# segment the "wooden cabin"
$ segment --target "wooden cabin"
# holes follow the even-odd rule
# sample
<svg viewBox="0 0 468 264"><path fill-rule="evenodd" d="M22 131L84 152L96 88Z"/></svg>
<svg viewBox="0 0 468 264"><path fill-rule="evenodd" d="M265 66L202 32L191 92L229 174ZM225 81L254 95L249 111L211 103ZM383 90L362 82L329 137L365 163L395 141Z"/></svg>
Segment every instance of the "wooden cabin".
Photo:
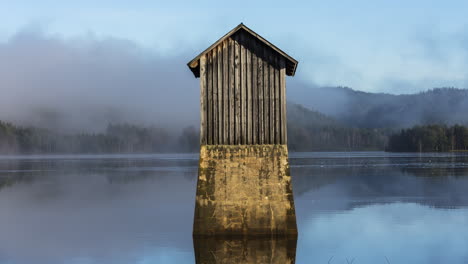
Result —
<svg viewBox="0 0 468 264"><path fill-rule="evenodd" d="M247 145L270 144L287 144L286 113L286 75L294 76L298 62L278 48L241 23L188 63L189 67L195 76L200 79L201 125L200 141L201 145Z"/></svg>
<svg viewBox="0 0 468 264"><path fill-rule="evenodd" d="M197 236L225 235L270 236L287 236L297 237L297 228L288 158L286 118L286 75L293 76L298 62L244 25L240 24L187 64L195 76L200 78L201 126L201 142L193 234Z"/></svg>

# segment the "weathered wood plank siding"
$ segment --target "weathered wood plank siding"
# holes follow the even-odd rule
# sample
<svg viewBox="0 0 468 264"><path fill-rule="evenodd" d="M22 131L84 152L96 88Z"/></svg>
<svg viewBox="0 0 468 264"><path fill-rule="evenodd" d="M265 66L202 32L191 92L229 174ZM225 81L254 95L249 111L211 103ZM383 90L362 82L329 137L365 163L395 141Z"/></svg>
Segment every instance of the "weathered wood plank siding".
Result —
<svg viewBox="0 0 468 264"><path fill-rule="evenodd" d="M267 61L268 57L268 51L267 49L263 49L263 55L264 57L262 58L263 64L263 74L264 102L264 117L263 115L264 121L264 144L271 144L270 137L270 117L269 119L270 111L270 96L269 69L269 65Z"/></svg>
<svg viewBox="0 0 468 264"><path fill-rule="evenodd" d="M245 51L246 61L245 65L246 75L246 116L246 139L247 137L246 144L252 145L252 64L251 60L252 56L252 52L248 51L251 49L250 46L250 38L247 38L245 42L246 47Z"/></svg>
<svg viewBox="0 0 468 264"><path fill-rule="evenodd" d="M207 136L206 132L207 128L207 86L206 65L206 56L204 56L200 58L200 113L200 124L201 122L200 131L200 144L203 145L207 144Z"/></svg>
<svg viewBox="0 0 468 264"><path fill-rule="evenodd" d="M286 106L286 75L285 62L284 58L280 58L280 94L281 116L281 140L282 144L287 144L287 127Z"/></svg>
<svg viewBox="0 0 468 264"><path fill-rule="evenodd" d="M255 48L255 52L257 55L257 65L258 69L257 78L257 86L259 93L258 92L259 102L259 111L258 115L259 129L259 144L265 144L265 135L264 130L265 132L264 111L264 88L263 75L264 73L263 68L262 51L261 47L257 41L256 42Z"/></svg>
<svg viewBox="0 0 468 264"><path fill-rule="evenodd" d="M205 56L207 56L207 102L208 109L207 118L207 144L210 145L214 144L213 139L213 107L213 95L212 97L213 92L212 81L213 69L213 65L211 53L209 53Z"/></svg>
<svg viewBox="0 0 468 264"><path fill-rule="evenodd" d="M268 144L286 144L287 137L286 132L286 102L285 83L286 67L284 58L269 47L261 44L258 40L254 39L244 32L241 31L224 40L220 45L204 55L200 59L201 131L201 144L214 145L245 145Z"/></svg>
<svg viewBox="0 0 468 264"><path fill-rule="evenodd" d="M229 99L228 101L229 95L228 96L229 90L229 80L228 59L229 55L228 50L228 45L227 41L224 41L222 45L222 53L223 67L222 71L223 79L222 87L223 93L223 139L222 143L228 144L226 143L229 142Z"/></svg>
<svg viewBox="0 0 468 264"><path fill-rule="evenodd" d="M273 58L272 54L268 51L268 59L267 59L269 71L269 104L270 108L269 115L270 120L269 122L270 128L269 132L270 136L270 143L274 145L274 137L276 133L275 128L275 97L274 99L275 94L274 92L275 88L274 75Z"/></svg>
<svg viewBox="0 0 468 264"><path fill-rule="evenodd" d="M222 49L222 45L221 45L217 47L217 81L218 99L217 97L218 103L218 114L217 112L218 118L218 139L217 144L221 144L224 140L224 116L223 95L223 75L222 77L223 72Z"/></svg>
<svg viewBox="0 0 468 264"><path fill-rule="evenodd" d="M241 126L241 144L247 144L247 129L247 125L246 121L247 117L246 107L247 99L246 94L247 96L246 77L247 77L246 60L245 37L244 39L245 34L239 34L240 57L241 73L240 72L241 88L241 100L240 98L241 106L241 112L240 116L241 122L240 128Z"/></svg>
<svg viewBox="0 0 468 264"><path fill-rule="evenodd" d="M240 76L241 72L240 66L241 67L240 61L241 57L240 50L239 39L238 35L233 35L234 41L235 50L234 61L234 74L235 82L234 80L235 88L235 110L235 140L234 144L241 144L241 128L240 130L241 122L241 80Z"/></svg>
<svg viewBox="0 0 468 264"><path fill-rule="evenodd" d="M228 64L229 72L229 139L228 144L231 145L235 144L235 138L234 133L235 135L235 76L234 65L235 47L233 39L229 38L228 40L227 38L229 49L228 47L229 59L229 66Z"/></svg>
<svg viewBox="0 0 468 264"><path fill-rule="evenodd" d="M212 103L213 101L213 143L214 145L219 144L218 141L218 131L219 127L218 116L218 99L217 72L218 66L217 53L216 49L212 49L212 76L213 98Z"/></svg>
<svg viewBox="0 0 468 264"><path fill-rule="evenodd" d="M275 65L274 70L274 77L275 75L274 82L274 93L275 93L274 97L274 101L275 121L274 119L275 127L275 144L280 144L281 140L280 138L281 136L281 130L280 125L281 121L280 112L281 107L280 102L280 85L279 78L280 71L277 66L279 64L278 61L279 57L275 57L274 60Z"/></svg>
<svg viewBox="0 0 468 264"><path fill-rule="evenodd" d="M252 92L252 96L251 100L252 106L252 114L251 118L252 126L252 141L251 143L255 145L259 144L258 141L258 103L259 101L258 97L257 82L257 57L255 51L255 44L254 40L251 40L250 45L250 50L252 50L251 55L252 55L251 62L251 66L252 74L251 78Z"/></svg>

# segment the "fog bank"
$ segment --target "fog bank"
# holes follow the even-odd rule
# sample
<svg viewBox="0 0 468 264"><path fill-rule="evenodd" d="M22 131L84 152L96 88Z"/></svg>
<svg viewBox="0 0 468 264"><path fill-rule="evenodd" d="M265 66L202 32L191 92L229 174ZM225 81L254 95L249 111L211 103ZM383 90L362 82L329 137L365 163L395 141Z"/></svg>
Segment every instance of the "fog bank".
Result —
<svg viewBox="0 0 468 264"><path fill-rule="evenodd" d="M31 125L67 131L100 131L106 127L108 123L131 123L174 127L178 128L198 123L198 82L185 65L193 54L171 57L165 57L140 47L130 41L113 38L100 39L90 35L72 39L65 39L57 35L50 35L37 30L26 30L18 33L6 42L0 44L0 119L22 125Z"/></svg>

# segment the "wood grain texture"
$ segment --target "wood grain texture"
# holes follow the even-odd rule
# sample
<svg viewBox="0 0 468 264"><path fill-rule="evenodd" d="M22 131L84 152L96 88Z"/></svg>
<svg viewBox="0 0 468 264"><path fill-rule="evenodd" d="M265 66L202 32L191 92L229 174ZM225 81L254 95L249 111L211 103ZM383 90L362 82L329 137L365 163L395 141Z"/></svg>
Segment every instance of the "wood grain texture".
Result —
<svg viewBox="0 0 468 264"><path fill-rule="evenodd" d="M274 98L275 102L275 144L280 144L281 131L280 124L280 108L281 110L280 101L280 81L279 83L280 75L280 71L278 65L279 63L277 55L274 59L275 65L274 69L275 75L275 83L274 88L275 94Z"/></svg>
<svg viewBox="0 0 468 264"><path fill-rule="evenodd" d="M213 70L212 79L213 85L212 83L213 91L213 139L213 143L211 144L218 144L218 130L219 126L218 117L218 98L217 71L217 49L213 50L212 51L213 60L212 58L213 66Z"/></svg>
<svg viewBox="0 0 468 264"><path fill-rule="evenodd" d="M213 70L212 63L212 58L211 53L208 53L207 56L208 63L207 64L207 101L208 105L207 122L207 144L209 145L213 144L213 100L212 96L213 92L212 81Z"/></svg>
<svg viewBox="0 0 468 264"><path fill-rule="evenodd" d="M259 46L256 42L255 48L256 52L259 56L257 58L257 70L258 68L257 77L257 85L259 102L258 105L259 109L258 113L259 127L259 144L265 144L265 138L264 133L265 129L264 116L264 84L263 79L264 75L263 68L264 63L262 58L263 56L261 46Z"/></svg>
<svg viewBox="0 0 468 264"><path fill-rule="evenodd" d="M240 53L241 77L240 75L241 87L241 126L241 144L247 144L247 124L246 122L247 116L246 107L247 101L246 74L247 71L246 66L246 51L243 43L244 41L244 34L239 34L240 40Z"/></svg>
<svg viewBox="0 0 468 264"><path fill-rule="evenodd" d="M218 108L217 106L218 112L217 111L218 119L218 123L217 125L218 129L217 144L224 144L223 139L224 135L223 134L224 126L223 111L224 113L223 94L223 77L222 73L223 71L222 50L222 45L221 45L217 47L217 89L218 93L217 102Z"/></svg>
<svg viewBox="0 0 468 264"><path fill-rule="evenodd" d="M269 71L270 69L269 64L267 61L268 55L268 50L264 49L263 50L264 55L263 68L263 72L264 72L263 76L264 98L264 144L270 144L270 133L271 129L270 124L270 92Z"/></svg>
<svg viewBox="0 0 468 264"><path fill-rule="evenodd" d="M246 136L247 136L246 140L246 144L247 144L251 145L253 141L252 140L252 124L253 126L252 117L252 76L252 53L250 50L250 40L251 39L247 38L244 40L245 44L246 60L245 66L246 64L246 131L247 129Z"/></svg>
<svg viewBox="0 0 468 264"><path fill-rule="evenodd" d="M229 120L229 144L231 145L235 144L235 45L233 39L229 38L228 41L229 63L228 67L229 67Z"/></svg>
<svg viewBox="0 0 468 264"><path fill-rule="evenodd" d="M223 42L222 52L223 62L223 72L222 70L223 76L223 121L223 139L222 143L227 145L228 143L229 145L229 103L228 99L229 89L229 80L228 59L229 55L228 50L228 42L227 40Z"/></svg>
<svg viewBox="0 0 468 264"><path fill-rule="evenodd" d="M258 74L257 76L258 68L258 64L257 57L255 49L255 40L251 40L250 47L252 57L251 61L252 77L251 75L252 81L251 79L252 89L252 144L257 145L255 144L259 144L258 141L258 135L259 137L258 128L259 121L258 118L258 110L259 98L257 88L257 82Z"/></svg>
<svg viewBox="0 0 468 264"><path fill-rule="evenodd" d="M276 132L275 129L275 97L274 99L275 94L274 90L275 90L274 72L273 61L273 57L271 53L271 51L268 56L269 64L269 85L270 103L270 107L269 111L270 111L269 115L270 121L269 120L270 128L270 138L269 142L270 144L274 144L274 140Z"/></svg>
<svg viewBox="0 0 468 264"><path fill-rule="evenodd" d="M240 46L238 42L238 36L234 34L235 46L235 58L234 62L235 80L235 143L233 144L241 144L241 101L241 81L240 76L241 72L240 65Z"/></svg>
<svg viewBox="0 0 468 264"><path fill-rule="evenodd" d="M207 90L206 81L206 56L202 56L200 59L200 144L202 145L206 144L206 133L207 129L206 124L207 115L206 88Z"/></svg>
<svg viewBox="0 0 468 264"><path fill-rule="evenodd" d="M286 107L286 90L285 77L286 75L285 62L284 58L280 58L280 78L279 76L280 84L280 91L281 119L281 144L287 144L287 128Z"/></svg>

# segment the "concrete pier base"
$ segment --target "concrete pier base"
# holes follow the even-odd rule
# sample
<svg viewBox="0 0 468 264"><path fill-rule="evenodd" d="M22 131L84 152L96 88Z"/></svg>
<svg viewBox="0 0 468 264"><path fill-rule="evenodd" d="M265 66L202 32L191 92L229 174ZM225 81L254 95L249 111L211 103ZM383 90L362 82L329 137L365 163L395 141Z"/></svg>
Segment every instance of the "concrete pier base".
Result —
<svg viewBox="0 0 468 264"><path fill-rule="evenodd" d="M282 236L297 237L297 227L288 158L287 145L201 145L197 188L193 236Z"/></svg>

